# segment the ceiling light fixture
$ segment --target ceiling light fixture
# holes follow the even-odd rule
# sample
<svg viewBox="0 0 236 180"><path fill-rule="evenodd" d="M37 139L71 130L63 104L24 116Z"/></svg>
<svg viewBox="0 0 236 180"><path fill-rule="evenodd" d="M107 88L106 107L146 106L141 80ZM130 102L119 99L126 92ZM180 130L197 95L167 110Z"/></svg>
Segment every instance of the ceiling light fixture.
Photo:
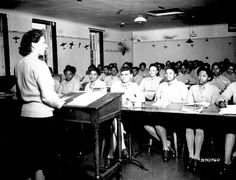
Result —
<svg viewBox="0 0 236 180"><path fill-rule="evenodd" d="M184 12L177 8L173 8L171 9L158 10L152 11L147 11L146 13L152 16L165 16L170 15L183 14Z"/></svg>
<svg viewBox="0 0 236 180"><path fill-rule="evenodd" d="M140 15L134 19L134 22L139 23L143 23L148 21L141 15Z"/></svg>

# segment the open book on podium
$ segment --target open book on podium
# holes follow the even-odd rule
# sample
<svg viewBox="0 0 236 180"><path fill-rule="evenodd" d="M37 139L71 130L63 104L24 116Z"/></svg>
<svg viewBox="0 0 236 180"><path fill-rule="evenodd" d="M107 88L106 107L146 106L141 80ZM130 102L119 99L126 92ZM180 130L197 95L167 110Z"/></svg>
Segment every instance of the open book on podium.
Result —
<svg viewBox="0 0 236 180"><path fill-rule="evenodd" d="M72 93L65 95L64 94L61 98L65 100L66 102L62 107L61 109L57 110L56 110L55 114L57 118L65 120L74 121L84 122L96 124L114 117L118 114L119 114L122 108L122 98L121 98L123 93L115 93L95 92L91 92L79 91L81 92Z"/></svg>

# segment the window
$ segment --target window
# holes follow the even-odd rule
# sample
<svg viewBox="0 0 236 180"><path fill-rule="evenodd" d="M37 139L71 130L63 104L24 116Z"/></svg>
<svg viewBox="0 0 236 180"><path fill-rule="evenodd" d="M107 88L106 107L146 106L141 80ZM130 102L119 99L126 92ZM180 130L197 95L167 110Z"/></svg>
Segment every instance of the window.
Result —
<svg viewBox="0 0 236 180"><path fill-rule="evenodd" d="M45 37L48 47L45 53L44 57L41 58L47 63L49 67L52 67L55 74L59 73L58 72L58 67L57 50L56 32L56 23L54 22L46 21L37 19L33 19L32 22L32 28L35 29L40 29L45 31Z"/></svg>
<svg viewBox="0 0 236 180"><path fill-rule="evenodd" d="M97 65L101 64L103 67L104 63L104 59L103 55L104 57L103 50L103 32L102 30L90 29L90 58L91 64L93 64L97 66Z"/></svg>
<svg viewBox="0 0 236 180"><path fill-rule="evenodd" d="M0 12L0 76L10 76L10 63L9 46L8 27L7 18L6 14L1 14Z"/></svg>

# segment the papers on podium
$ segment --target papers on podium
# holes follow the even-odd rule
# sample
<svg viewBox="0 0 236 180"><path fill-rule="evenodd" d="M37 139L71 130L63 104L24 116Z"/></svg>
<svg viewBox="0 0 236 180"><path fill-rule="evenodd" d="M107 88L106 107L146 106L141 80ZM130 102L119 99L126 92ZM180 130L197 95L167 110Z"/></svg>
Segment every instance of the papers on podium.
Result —
<svg viewBox="0 0 236 180"><path fill-rule="evenodd" d="M236 105L227 105L227 107L225 108L221 108L219 112L219 114L223 115L224 114L236 114Z"/></svg>
<svg viewBox="0 0 236 180"><path fill-rule="evenodd" d="M67 104L67 105L78 106L87 106L92 103L99 99L105 95L107 94L104 92L87 92L85 93L84 93L79 96L75 97L72 101Z"/></svg>

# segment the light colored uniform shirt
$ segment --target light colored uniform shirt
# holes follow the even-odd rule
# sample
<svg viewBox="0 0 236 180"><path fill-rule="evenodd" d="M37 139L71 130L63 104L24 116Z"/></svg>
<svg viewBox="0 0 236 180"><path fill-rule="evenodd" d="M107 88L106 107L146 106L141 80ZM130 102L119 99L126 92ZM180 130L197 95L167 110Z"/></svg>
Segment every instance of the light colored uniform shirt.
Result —
<svg viewBox="0 0 236 180"><path fill-rule="evenodd" d="M229 74L226 72L225 71L222 75L228 79L231 81L229 82L233 82L236 81L236 73Z"/></svg>
<svg viewBox="0 0 236 180"><path fill-rule="evenodd" d="M94 82L88 82L90 83L86 84L85 89L86 92L91 92L96 91L107 92L107 90L105 82L100 80L101 79L98 79Z"/></svg>
<svg viewBox="0 0 236 180"><path fill-rule="evenodd" d="M149 76L149 69L146 68L144 71L139 70L139 73L138 74L142 76L144 78Z"/></svg>
<svg viewBox="0 0 236 180"><path fill-rule="evenodd" d="M66 94L74 92L78 92L80 90L81 84L79 80L74 76L70 81L63 80L61 83L60 87L58 91L58 94Z"/></svg>
<svg viewBox="0 0 236 180"><path fill-rule="evenodd" d="M213 78L213 80L209 82L209 83L214 85L218 87L221 91L222 92L226 89L229 84L231 83L229 79L228 79L222 75L220 75L218 76Z"/></svg>
<svg viewBox="0 0 236 180"><path fill-rule="evenodd" d="M143 80L143 76L141 74L137 74L137 75L132 77L131 80L131 82L133 82L139 85L140 85L141 81Z"/></svg>
<svg viewBox="0 0 236 180"><path fill-rule="evenodd" d="M160 106L166 107L169 103L179 103L186 102L188 91L188 90L187 86L183 83L175 79L173 81L169 82L164 82L160 84L158 89L156 93L156 100L155 105Z"/></svg>
<svg viewBox="0 0 236 180"><path fill-rule="evenodd" d="M133 106L141 106L142 102L145 102L145 98L143 92L142 92L137 84L132 82L127 83L127 85L124 85L121 81L117 81L113 83L111 87L111 92L118 92L125 93L122 96L122 106L132 107Z"/></svg>
<svg viewBox="0 0 236 180"><path fill-rule="evenodd" d="M213 104L214 104L217 98L218 98L220 94L220 90L215 86L208 83L207 83L203 85L194 85L190 87L187 98L187 103L192 103L207 102Z"/></svg>
<svg viewBox="0 0 236 180"><path fill-rule="evenodd" d="M192 84L197 84L197 81L188 74L184 74L180 72L179 72L177 77L176 78L177 80L183 82L185 84L189 84L194 85Z"/></svg>
<svg viewBox="0 0 236 180"><path fill-rule="evenodd" d="M118 76L114 76L111 75L107 76L106 76L104 80L105 83L108 88L111 87L112 84L116 81L120 81L120 78Z"/></svg>
<svg viewBox="0 0 236 180"><path fill-rule="evenodd" d="M220 101L226 101L228 104L228 102L232 97L233 99L233 104L236 104L236 82L234 82L230 84L224 91L216 101L216 104L219 104Z"/></svg>
<svg viewBox="0 0 236 180"><path fill-rule="evenodd" d="M157 90L161 81L163 78L159 76L151 77L150 76L145 78L141 81L141 82L139 86L140 86L140 88L144 93L145 98L150 101L155 99L154 98L154 97Z"/></svg>
<svg viewBox="0 0 236 180"><path fill-rule="evenodd" d="M31 117L40 118L49 117L53 116L53 112L54 108L60 108L64 103L64 101L58 97L57 93L54 90L54 83L51 74L47 65L44 61L40 60L37 58L33 59L31 56L26 56L17 63L15 67L15 74L17 78L17 84L20 91L20 98L23 100L23 104L21 112L21 116L26 117Z"/></svg>

